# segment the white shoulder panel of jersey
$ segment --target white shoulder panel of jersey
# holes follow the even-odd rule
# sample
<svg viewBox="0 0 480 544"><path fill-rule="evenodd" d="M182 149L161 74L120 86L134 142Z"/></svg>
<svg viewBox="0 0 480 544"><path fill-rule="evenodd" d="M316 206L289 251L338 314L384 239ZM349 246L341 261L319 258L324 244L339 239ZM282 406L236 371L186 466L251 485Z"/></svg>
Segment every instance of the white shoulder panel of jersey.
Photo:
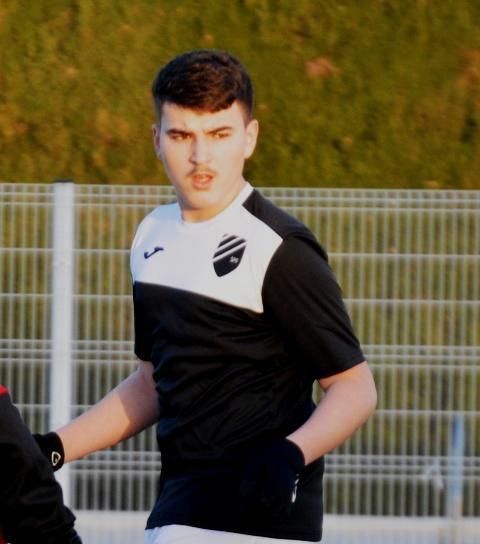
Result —
<svg viewBox="0 0 480 544"><path fill-rule="evenodd" d="M172 203L174 204L163 205L156 208L143 218L137 227L134 238L132 242L130 253L130 269L133 281L135 278L135 257L138 257L137 249L145 243L145 239L151 237L151 232L159 228L159 225L167 225L180 217L180 211L177 203Z"/></svg>
<svg viewBox="0 0 480 544"><path fill-rule="evenodd" d="M265 274L272 257L283 240L268 226L250 213L242 206L236 206L227 214L205 223L184 224L181 220L178 205L160 206L146 217L139 226L132 246L131 257L131 268L133 281L154 284L183 290L214 299L230 305L260 313L263 312L262 290Z"/></svg>

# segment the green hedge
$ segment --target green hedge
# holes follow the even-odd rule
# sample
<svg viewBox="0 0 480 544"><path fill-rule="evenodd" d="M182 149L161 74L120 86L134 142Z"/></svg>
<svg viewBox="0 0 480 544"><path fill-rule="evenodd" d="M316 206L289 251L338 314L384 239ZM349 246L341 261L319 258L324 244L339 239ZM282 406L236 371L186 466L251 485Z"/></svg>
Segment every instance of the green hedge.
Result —
<svg viewBox="0 0 480 544"><path fill-rule="evenodd" d="M444 188L480 188L480 3L475 0L338 0L148 0L96 2L92 0L3 0L0 7L0 181L46 181L65 176L83 183L167 183L151 148L150 126L153 120L148 89L157 69L172 56L187 49L205 47L228 49L242 59L250 70L257 86L257 114L261 124L261 137L256 155L247 166L247 177L261 186L312 186Z"/></svg>

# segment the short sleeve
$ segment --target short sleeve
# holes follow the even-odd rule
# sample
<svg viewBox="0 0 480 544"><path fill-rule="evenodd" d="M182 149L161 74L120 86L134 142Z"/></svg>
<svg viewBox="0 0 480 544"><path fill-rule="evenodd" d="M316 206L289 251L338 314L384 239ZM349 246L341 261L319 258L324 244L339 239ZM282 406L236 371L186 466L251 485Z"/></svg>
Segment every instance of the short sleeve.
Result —
<svg viewBox="0 0 480 544"><path fill-rule="evenodd" d="M134 353L140 360L149 361L151 357L152 342L151 337L151 325L148 319L148 312L145 307L148 303L136 281L138 261L138 253L137 246L143 235L143 231L150 216L146 216L139 225L133 239L130 251L130 268L132 280L132 292L134 315Z"/></svg>
<svg viewBox="0 0 480 544"><path fill-rule="evenodd" d="M134 350L135 354L140 360L147 361L151 361L152 341L152 329L151 324L148 319L148 310L145 306L145 301L138 287L138 284L134 283L133 288L134 325Z"/></svg>
<svg viewBox="0 0 480 544"><path fill-rule="evenodd" d="M262 291L265 315L273 321L285 340L290 357L294 359L296 363L305 365L316 379L324 378L346 370L365 360L358 340L355 334L343 300L341 290L329 265L324 250L309 233L288 236L283 240L269 264Z"/></svg>

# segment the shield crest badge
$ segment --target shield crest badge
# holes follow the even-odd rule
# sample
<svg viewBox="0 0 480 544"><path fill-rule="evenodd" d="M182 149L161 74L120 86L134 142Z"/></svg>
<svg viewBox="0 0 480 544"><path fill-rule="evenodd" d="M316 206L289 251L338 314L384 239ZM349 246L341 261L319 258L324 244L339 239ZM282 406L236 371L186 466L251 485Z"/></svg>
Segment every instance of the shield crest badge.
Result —
<svg viewBox="0 0 480 544"><path fill-rule="evenodd" d="M245 239L235 235L224 234L213 256L213 264L215 272L219 277L226 275L236 269L239 265L242 259L247 243Z"/></svg>

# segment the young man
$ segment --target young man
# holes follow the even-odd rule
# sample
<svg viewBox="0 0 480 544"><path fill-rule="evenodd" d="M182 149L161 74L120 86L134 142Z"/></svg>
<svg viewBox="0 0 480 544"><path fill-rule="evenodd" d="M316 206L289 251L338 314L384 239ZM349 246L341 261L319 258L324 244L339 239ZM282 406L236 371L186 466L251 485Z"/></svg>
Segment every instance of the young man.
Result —
<svg viewBox="0 0 480 544"><path fill-rule="evenodd" d="M376 405L375 387L323 249L305 226L274 206L245 180L242 168L255 149L259 124L253 117L253 92L250 78L241 64L226 52L203 50L186 53L172 60L158 73L152 88L157 120L153 127L153 145L177 194L177 203L157 208L140 223L131 250L135 323L135 351L140 360L138 370L87 413L49 437L43 449L50 454L56 447L68 461L117 443L155 422L162 461L159 496L146 525L148 544L196 543L247 543L317 541L321 539L323 455L345 441L368 417ZM312 386L317 380L325 393L317 408L312 404Z"/></svg>
<svg viewBox="0 0 480 544"><path fill-rule="evenodd" d="M40 451L18 411L12 403L6 387L0 385L0 517L0 542L8 541L14 544L82 544L74 528L75 516L64 506L61 488L55 479L51 467Z"/></svg>

